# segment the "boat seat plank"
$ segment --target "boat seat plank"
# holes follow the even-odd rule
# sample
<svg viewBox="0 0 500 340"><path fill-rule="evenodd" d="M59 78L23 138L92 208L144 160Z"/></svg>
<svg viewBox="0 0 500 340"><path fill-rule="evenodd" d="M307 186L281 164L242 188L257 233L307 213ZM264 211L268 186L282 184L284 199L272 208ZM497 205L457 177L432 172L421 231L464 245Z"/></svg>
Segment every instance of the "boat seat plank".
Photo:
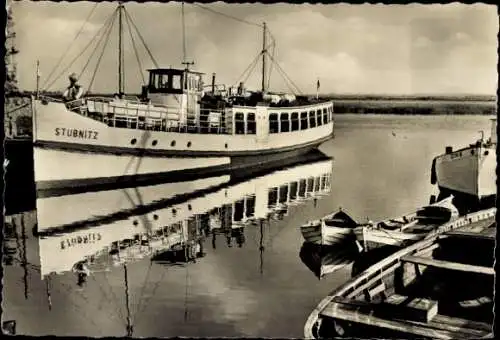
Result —
<svg viewBox="0 0 500 340"><path fill-rule="evenodd" d="M494 235L491 233L481 233L469 231L461 230L455 230L447 232L444 234L448 236L458 237L473 238L478 239L495 240L496 235Z"/></svg>
<svg viewBox="0 0 500 340"><path fill-rule="evenodd" d="M359 308L352 308L356 305L361 306L372 306L372 308L379 304L371 304L361 301L343 301L346 303L339 303L340 299L336 298L322 310L320 314L323 317L331 318L350 322L359 323L376 327L380 327L408 334L418 335L438 339L460 339L464 337L464 334L471 335L475 338L481 338L491 333L491 329L487 331L468 328L469 324L465 324L464 327L449 327L445 324L440 324L436 322L427 323L414 321L400 320L389 319L375 315L369 312L365 313L360 312Z"/></svg>
<svg viewBox="0 0 500 340"><path fill-rule="evenodd" d="M370 289L367 289L366 292L370 299L371 300L379 294L385 291L386 287L384 282L381 282L380 284Z"/></svg>
<svg viewBox="0 0 500 340"><path fill-rule="evenodd" d="M411 263L418 264L440 268L449 270L470 272L488 275L494 275L495 273L494 268L464 264L455 262L439 260L423 257L413 256L409 255L401 258L401 261Z"/></svg>
<svg viewBox="0 0 500 340"><path fill-rule="evenodd" d="M353 291L348 294L349 299L355 296L356 296L363 291L369 288L373 285L375 281L380 280L380 278L389 274L390 273L394 272L400 265L400 263L396 262L389 267L385 269L377 275L369 280L365 283L359 286Z"/></svg>

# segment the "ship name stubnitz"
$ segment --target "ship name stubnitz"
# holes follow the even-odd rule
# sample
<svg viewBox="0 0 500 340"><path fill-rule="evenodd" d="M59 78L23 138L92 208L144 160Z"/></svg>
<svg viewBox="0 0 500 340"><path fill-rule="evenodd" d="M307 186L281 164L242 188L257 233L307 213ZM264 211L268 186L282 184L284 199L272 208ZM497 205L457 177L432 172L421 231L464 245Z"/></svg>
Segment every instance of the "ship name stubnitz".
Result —
<svg viewBox="0 0 500 340"><path fill-rule="evenodd" d="M65 249L68 248L73 247L79 244L89 244L93 243L102 239L102 237L100 233L90 233L87 235L74 237L63 240L60 244L61 249Z"/></svg>
<svg viewBox="0 0 500 340"><path fill-rule="evenodd" d="M55 135L58 136L63 136L76 138L89 139L93 139L97 140L98 135L98 131L90 130L85 130L70 128L55 128Z"/></svg>

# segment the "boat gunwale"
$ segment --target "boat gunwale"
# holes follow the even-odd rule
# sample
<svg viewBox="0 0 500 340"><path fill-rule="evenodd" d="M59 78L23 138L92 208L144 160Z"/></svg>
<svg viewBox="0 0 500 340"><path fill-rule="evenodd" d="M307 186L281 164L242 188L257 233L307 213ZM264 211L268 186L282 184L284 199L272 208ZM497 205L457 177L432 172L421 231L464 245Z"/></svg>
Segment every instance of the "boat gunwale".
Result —
<svg viewBox="0 0 500 340"><path fill-rule="evenodd" d="M322 311L337 297L342 297L355 289L372 275L393 265L395 262L401 264L401 258L412 253L425 251L428 247L432 247L438 239L454 236L450 235L446 235L446 231L431 233L419 241L405 248L399 250L382 260L376 263L335 289L322 299L309 316L304 327L304 336L308 339L315 339L312 330ZM459 217L455 221L445 224L450 226L461 220L467 221L473 216L484 214L491 214L496 215L496 207L495 207ZM491 218L491 216L487 216L486 218ZM445 229L443 224L442 229Z"/></svg>

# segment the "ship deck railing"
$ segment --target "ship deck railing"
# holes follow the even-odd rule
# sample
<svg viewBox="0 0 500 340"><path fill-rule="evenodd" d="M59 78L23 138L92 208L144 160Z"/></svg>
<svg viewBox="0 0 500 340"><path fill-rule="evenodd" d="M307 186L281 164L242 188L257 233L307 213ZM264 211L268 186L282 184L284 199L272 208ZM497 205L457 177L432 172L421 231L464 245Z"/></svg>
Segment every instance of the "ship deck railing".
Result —
<svg viewBox="0 0 500 340"><path fill-rule="evenodd" d="M208 134L231 134L231 128L226 128L232 124L232 118L226 118L224 110L216 109L201 109L198 114L189 110L183 113L180 107L157 104L145 103L138 100L121 99L102 97L88 97L64 103L70 112L71 111L98 121L102 122L111 127L115 127L144 130ZM41 97L42 100L60 102L64 101L50 97Z"/></svg>

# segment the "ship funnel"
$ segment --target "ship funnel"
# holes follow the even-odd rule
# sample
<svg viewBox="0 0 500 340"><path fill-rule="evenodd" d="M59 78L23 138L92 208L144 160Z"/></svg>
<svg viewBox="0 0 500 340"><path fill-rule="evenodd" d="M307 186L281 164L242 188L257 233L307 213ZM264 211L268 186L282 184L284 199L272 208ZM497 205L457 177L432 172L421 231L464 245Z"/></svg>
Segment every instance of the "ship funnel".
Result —
<svg viewBox="0 0 500 340"><path fill-rule="evenodd" d="M497 143L496 123L498 121L495 119L491 119L491 132L490 139L491 137L491 142L495 144Z"/></svg>

